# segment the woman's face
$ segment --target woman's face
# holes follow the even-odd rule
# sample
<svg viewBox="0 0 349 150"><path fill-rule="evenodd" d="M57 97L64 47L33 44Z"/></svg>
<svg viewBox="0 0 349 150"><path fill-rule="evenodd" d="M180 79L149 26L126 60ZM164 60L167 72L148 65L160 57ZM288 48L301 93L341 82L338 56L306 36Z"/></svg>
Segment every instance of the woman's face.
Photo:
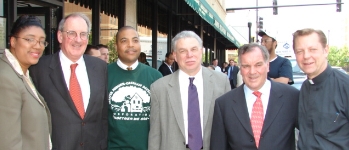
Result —
<svg viewBox="0 0 349 150"><path fill-rule="evenodd" d="M42 55L45 48L45 42L46 36L42 28L35 26L30 26L21 30L17 35L11 36L10 40L11 46L10 50L12 54L16 57L23 70L27 69L32 65L36 64Z"/></svg>

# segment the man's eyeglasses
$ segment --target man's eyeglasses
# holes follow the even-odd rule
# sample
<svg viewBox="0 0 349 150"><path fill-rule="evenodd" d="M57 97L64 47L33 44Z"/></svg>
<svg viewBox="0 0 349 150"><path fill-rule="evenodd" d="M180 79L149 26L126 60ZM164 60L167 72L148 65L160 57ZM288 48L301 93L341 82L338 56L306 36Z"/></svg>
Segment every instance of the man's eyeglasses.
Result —
<svg viewBox="0 0 349 150"><path fill-rule="evenodd" d="M46 41L39 41L35 39L31 38L27 38L17 37L13 36L16 38L24 39L26 41L31 45L33 46L37 44L38 42L40 46L42 46L46 47L49 43Z"/></svg>
<svg viewBox="0 0 349 150"><path fill-rule="evenodd" d="M77 32L73 31L63 31L61 32L66 32L67 33L67 37L72 40L76 38L77 36ZM89 32L80 32L80 36L81 40L87 40L89 36Z"/></svg>

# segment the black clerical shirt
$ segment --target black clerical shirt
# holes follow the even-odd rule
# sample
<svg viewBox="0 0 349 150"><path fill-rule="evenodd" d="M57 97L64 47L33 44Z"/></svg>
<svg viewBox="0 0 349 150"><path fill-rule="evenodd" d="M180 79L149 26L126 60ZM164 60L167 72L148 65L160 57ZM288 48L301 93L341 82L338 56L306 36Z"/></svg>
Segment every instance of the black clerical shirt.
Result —
<svg viewBox="0 0 349 150"><path fill-rule="evenodd" d="M298 122L299 120L299 137L298 146L299 150L340 150L349 149L349 79L349 75L342 73L328 65L325 71L313 79L304 81L300 92Z"/></svg>

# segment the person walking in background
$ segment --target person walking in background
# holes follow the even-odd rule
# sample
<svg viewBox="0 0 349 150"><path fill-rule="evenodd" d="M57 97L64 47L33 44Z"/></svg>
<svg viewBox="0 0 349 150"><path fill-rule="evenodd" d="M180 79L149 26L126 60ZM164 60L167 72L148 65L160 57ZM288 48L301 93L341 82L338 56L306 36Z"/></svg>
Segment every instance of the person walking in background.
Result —
<svg viewBox="0 0 349 150"><path fill-rule="evenodd" d="M39 92L43 95L52 114L52 142L54 150L103 150L107 148L107 110L108 104L106 84L107 82L107 64L101 59L84 54L87 46L89 33L91 28L91 24L87 16L81 13L73 13L63 18L60 22L57 33L57 38L61 48L57 53L51 55L45 56L40 59L38 64L31 67L30 71L33 81Z"/></svg>
<svg viewBox="0 0 349 150"><path fill-rule="evenodd" d="M107 46L102 44L98 44L97 46L99 51L100 51L101 55L100 58L106 62L107 63L109 63L109 51Z"/></svg>
<svg viewBox="0 0 349 150"><path fill-rule="evenodd" d="M146 54L144 52L140 52L140 54L138 58L138 60L139 62L147 65L150 66L150 65L146 59Z"/></svg>
<svg viewBox="0 0 349 150"><path fill-rule="evenodd" d="M235 64L234 60L230 59L232 60L229 60L229 66L224 69L227 71L227 75L230 81L231 89L235 89L233 88L237 87L237 75L239 71L239 67L235 66Z"/></svg>
<svg viewBox="0 0 349 150"><path fill-rule="evenodd" d="M151 85L151 107L149 141L148 150L185 150L188 148L192 150L197 150L201 149L208 150L210 146L210 140L213 108L215 99L231 89L226 75L215 71L210 71L208 68L201 66L202 61L203 45L201 38L194 31L182 31L173 38L171 47L174 56L179 66L179 70L158 80Z"/></svg>
<svg viewBox="0 0 349 150"><path fill-rule="evenodd" d="M174 71L172 67L174 60L175 62L174 54L173 56L172 52L167 52L165 56L165 60L159 68L159 70L158 68L159 72L161 72L163 76L165 76L173 73Z"/></svg>
<svg viewBox="0 0 349 150"><path fill-rule="evenodd" d="M218 65L218 59L213 59L212 62L213 67L214 66L216 71L222 72L222 70Z"/></svg>
<svg viewBox="0 0 349 150"><path fill-rule="evenodd" d="M89 43L89 46L88 44L84 53L85 54L95 57L96 57L100 58L101 54L101 52L99 51L97 46L91 45Z"/></svg>
<svg viewBox="0 0 349 150"><path fill-rule="evenodd" d="M348 149L349 145L349 93L349 76L331 67L328 63L327 57L329 53L326 36L321 30L308 29L297 30L293 35L293 47L297 62L301 70L306 74L308 79L302 83L299 99L299 113L298 117L299 125L299 131L298 150L304 150L314 149L339 150Z"/></svg>
<svg viewBox="0 0 349 150"><path fill-rule="evenodd" d="M108 150L122 150L126 149L141 150L147 150L148 146L148 142L150 107L150 86L153 82L162 77L161 73L155 69L142 63L139 63L138 59L141 51L141 46L138 33L133 27L125 26L118 30L116 36L115 47L118 54L118 61L108 65L108 84L109 106L109 115Z"/></svg>
<svg viewBox="0 0 349 150"><path fill-rule="evenodd" d="M226 74L227 74L227 72L226 68L229 66L227 62L223 62L225 63L222 63L222 69L221 67L222 70L220 71Z"/></svg>
<svg viewBox="0 0 349 150"><path fill-rule="evenodd" d="M45 48L49 43L45 41L46 36L40 20L37 17L29 15L23 15L18 18L13 25L10 34L10 49L5 49L4 53L0 59L0 96L1 94L0 103L0 149L5 150L47 150L51 149L50 133L51 131L51 122L50 113L45 101L42 96L38 93L31 80L28 69L31 65L35 65L42 55Z"/></svg>
<svg viewBox="0 0 349 150"><path fill-rule="evenodd" d="M267 79L267 74L269 70L269 55L267 49L263 46L253 43L241 46L238 51L238 59L240 66L240 70L245 83L244 85L234 89L223 95L216 100L214 109L213 122L211 136L211 150L295 150L295 128L297 123L298 99L299 91L295 88L289 85L272 81Z"/></svg>
<svg viewBox="0 0 349 150"><path fill-rule="evenodd" d="M261 45L265 46L268 51L270 56L269 61L269 68L268 77L274 81L283 83L288 84L293 84L293 74L291 62L286 58L276 55L275 51L277 46L277 42L275 37L275 33L271 32L263 31L261 31L257 34L262 37L261 41Z"/></svg>

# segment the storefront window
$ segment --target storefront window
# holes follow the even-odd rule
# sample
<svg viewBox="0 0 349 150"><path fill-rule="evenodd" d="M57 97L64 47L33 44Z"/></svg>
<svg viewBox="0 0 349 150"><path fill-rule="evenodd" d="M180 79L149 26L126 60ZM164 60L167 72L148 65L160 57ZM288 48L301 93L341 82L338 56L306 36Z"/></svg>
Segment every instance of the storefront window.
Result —
<svg viewBox="0 0 349 150"><path fill-rule="evenodd" d="M0 0L0 16L4 16L4 4L3 0Z"/></svg>

